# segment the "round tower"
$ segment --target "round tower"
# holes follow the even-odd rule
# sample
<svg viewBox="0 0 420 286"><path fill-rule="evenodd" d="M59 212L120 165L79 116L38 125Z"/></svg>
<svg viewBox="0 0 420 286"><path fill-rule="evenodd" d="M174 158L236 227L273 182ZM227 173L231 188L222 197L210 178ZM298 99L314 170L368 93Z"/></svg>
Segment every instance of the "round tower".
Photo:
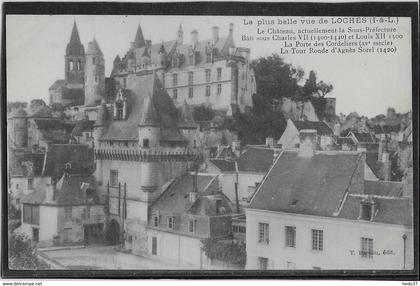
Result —
<svg viewBox="0 0 420 286"><path fill-rule="evenodd" d="M84 47L81 42L80 39L77 27L76 22L74 22L70 40L66 47L65 62L65 79L67 83L72 84L84 84L84 74L85 56L85 52Z"/></svg>
<svg viewBox="0 0 420 286"><path fill-rule="evenodd" d="M104 100L103 100L99 108L97 119L94 124L94 129L93 133L94 141L94 149L97 150L99 146L99 140L102 136L106 126L108 118L108 111ZM99 182L103 182L103 167L102 160L95 157L95 161L96 167L94 175L96 180Z"/></svg>
<svg viewBox="0 0 420 286"><path fill-rule="evenodd" d="M95 38L94 37L93 41L89 42L88 47L85 58L86 58L85 69L85 106L95 106L99 104L105 92L105 62L103 54Z"/></svg>
<svg viewBox="0 0 420 286"><path fill-rule="evenodd" d="M27 115L24 109L20 108L9 118L10 120L9 134L10 138L14 144L15 149L16 148L23 148L27 147L28 136L27 121Z"/></svg>

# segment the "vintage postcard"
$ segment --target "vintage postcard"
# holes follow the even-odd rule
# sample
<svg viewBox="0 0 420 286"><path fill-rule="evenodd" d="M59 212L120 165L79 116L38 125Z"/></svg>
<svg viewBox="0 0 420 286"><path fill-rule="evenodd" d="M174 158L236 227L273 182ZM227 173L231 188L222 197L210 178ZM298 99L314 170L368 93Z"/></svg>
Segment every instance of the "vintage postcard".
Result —
<svg viewBox="0 0 420 286"><path fill-rule="evenodd" d="M151 272L147 275L197 270L210 276L214 273L287 275L300 272L322 274L325 270L412 274L415 269L415 205L418 198L413 185L418 157L414 157L413 98L417 85L412 79L419 67L412 64L416 43L412 34L418 18L380 9L359 15L342 12L311 15L293 13L275 15L257 7L249 15L199 14L181 15L164 9L165 4L160 4L164 12L97 14L75 9L81 13L5 13L5 67L7 87L2 92L8 134L3 134L7 161L3 194L7 204L5 241L7 273L25 275L25 270L35 270L39 273L79 273L106 277L109 270Z"/></svg>

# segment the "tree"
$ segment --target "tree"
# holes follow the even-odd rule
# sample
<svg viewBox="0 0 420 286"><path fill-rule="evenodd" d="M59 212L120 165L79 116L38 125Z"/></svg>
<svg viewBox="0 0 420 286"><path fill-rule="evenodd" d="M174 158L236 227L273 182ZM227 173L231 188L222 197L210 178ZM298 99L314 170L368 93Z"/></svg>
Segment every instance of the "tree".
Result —
<svg viewBox="0 0 420 286"><path fill-rule="evenodd" d="M195 121L209 121L213 119L214 115L215 115L213 110L210 108L203 105L199 105L201 106L196 106L193 111L193 117Z"/></svg>
<svg viewBox="0 0 420 286"><path fill-rule="evenodd" d="M37 252L36 248L28 238L25 234L19 233L11 233L9 236L9 268L19 270L30 270L45 269L49 268L48 265L40 261L37 256Z"/></svg>
<svg viewBox="0 0 420 286"><path fill-rule="evenodd" d="M317 91L323 99L328 93L332 92L333 88L333 86L322 81L320 81L317 85Z"/></svg>

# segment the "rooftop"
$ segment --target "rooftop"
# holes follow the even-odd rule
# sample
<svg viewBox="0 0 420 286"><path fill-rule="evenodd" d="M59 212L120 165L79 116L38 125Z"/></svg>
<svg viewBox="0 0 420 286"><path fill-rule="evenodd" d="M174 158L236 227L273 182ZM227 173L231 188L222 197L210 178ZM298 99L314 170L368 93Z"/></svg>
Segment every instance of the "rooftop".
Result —
<svg viewBox="0 0 420 286"><path fill-rule="evenodd" d="M324 122L320 121L298 121L292 120L292 121L295 126L299 131L307 129L311 129L316 130L318 135L325 135L332 136L333 132L329 126Z"/></svg>

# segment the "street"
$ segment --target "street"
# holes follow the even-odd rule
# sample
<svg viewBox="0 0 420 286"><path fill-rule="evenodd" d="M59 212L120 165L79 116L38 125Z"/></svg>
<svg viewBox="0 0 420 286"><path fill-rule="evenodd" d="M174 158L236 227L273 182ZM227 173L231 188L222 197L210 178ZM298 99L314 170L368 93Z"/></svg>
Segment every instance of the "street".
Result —
<svg viewBox="0 0 420 286"><path fill-rule="evenodd" d="M194 267L189 265L183 268L182 266L174 265L154 259L120 252L115 250L113 246L96 246L90 247L73 249L51 250L45 250L41 252L50 259L61 264L68 269L77 270L111 269L113 270L122 269L127 270L158 269L191 269Z"/></svg>

